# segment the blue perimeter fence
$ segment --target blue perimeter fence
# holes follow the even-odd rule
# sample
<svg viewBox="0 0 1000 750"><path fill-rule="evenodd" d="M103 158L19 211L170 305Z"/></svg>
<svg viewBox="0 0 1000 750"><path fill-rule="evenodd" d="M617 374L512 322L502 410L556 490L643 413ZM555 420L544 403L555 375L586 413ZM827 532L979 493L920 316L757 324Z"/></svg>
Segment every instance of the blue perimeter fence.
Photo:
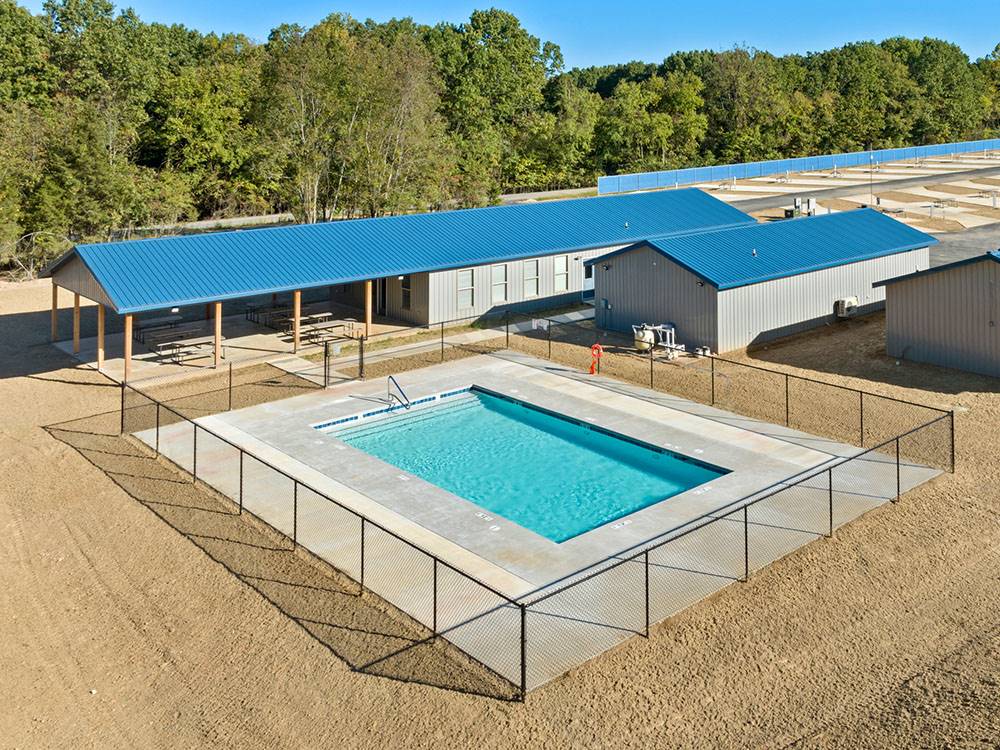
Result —
<svg viewBox="0 0 1000 750"><path fill-rule="evenodd" d="M821 171L890 162L986 151L1000 149L1000 139L983 140L845 153L796 158L629 174L598 177L598 195L683 186L700 183L762 177L790 172Z"/></svg>

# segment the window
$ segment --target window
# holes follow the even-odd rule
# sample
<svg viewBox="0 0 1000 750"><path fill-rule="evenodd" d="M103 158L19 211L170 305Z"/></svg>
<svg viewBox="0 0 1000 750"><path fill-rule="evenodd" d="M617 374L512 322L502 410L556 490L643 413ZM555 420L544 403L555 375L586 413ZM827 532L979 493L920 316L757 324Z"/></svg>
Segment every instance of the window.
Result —
<svg viewBox="0 0 1000 750"><path fill-rule="evenodd" d="M459 309L464 309L473 308L475 304L474 289L474 274L473 269L463 269L457 271L457 303Z"/></svg>
<svg viewBox="0 0 1000 750"><path fill-rule="evenodd" d="M523 262L524 276L524 297L527 298L539 296L539 261L535 259L533 260L527 260Z"/></svg>
<svg viewBox="0 0 1000 750"><path fill-rule="evenodd" d="M507 300L507 265L494 265L491 270L491 299L492 303L503 302Z"/></svg>
<svg viewBox="0 0 1000 750"><path fill-rule="evenodd" d="M401 277L401 305L403 310L410 310L411 308L412 297L411 288L411 275L405 275Z"/></svg>
<svg viewBox="0 0 1000 750"><path fill-rule="evenodd" d="M586 265L585 268L585 272L584 277L589 280L593 278L593 265Z"/></svg>
<svg viewBox="0 0 1000 750"><path fill-rule="evenodd" d="M568 291L568 256L558 256L554 258L554 292Z"/></svg>

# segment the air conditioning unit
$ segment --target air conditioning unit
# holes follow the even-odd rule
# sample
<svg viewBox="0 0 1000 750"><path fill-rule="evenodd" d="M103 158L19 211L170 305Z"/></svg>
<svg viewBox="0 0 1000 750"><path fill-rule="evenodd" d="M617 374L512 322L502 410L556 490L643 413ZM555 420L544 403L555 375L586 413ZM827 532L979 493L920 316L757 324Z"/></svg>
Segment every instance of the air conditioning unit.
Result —
<svg viewBox="0 0 1000 750"><path fill-rule="evenodd" d="M834 314L839 319L843 319L851 317L857 309L859 302L858 297L848 297L835 300L834 305Z"/></svg>

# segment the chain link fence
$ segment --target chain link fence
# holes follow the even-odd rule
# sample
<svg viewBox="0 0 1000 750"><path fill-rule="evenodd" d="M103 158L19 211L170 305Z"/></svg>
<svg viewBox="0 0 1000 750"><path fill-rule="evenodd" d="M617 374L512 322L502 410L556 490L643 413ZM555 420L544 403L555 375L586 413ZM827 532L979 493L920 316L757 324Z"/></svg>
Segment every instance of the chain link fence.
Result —
<svg viewBox="0 0 1000 750"><path fill-rule="evenodd" d="M295 394L275 371L264 378L239 375L232 386L153 397L126 385L122 388L121 431L133 435L203 483L230 499L238 512L249 512L359 583L359 590L375 593L424 628L427 640L444 639L496 677L517 698L636 634L648 636L650 626L817 538L832 535L839 526L943 472L954 470L954 416L952 412L720 357L661 352L637 353L629 336L597 329L593 324L505 314L498 319L454 322L360 343L355 352L325 358L324 369L337 367L357 378L381 377L471 356L512 351L586 370L692 402L855 446L856 452L740 500L521 597L509 597L316 488L306 484L192 420L208 413Z"/></svg>

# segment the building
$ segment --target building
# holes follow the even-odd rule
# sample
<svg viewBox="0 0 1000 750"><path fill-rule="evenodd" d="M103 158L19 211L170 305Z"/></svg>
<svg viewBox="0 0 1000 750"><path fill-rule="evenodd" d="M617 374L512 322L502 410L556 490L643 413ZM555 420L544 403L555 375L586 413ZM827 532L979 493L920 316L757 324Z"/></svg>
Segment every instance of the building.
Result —
<svg viewBox="0 0 1000 750"><path fill-rule="evenodd" d="M835 301L855 298L855 313L870 312L884 305L884 290L872 284L888 277L928 269L928 248L936 239L871 209L860 210L647 239L587 261L594 269L596 321L601 328L627 332L634 323L673 324L678 343L724 353L834 321Z"/></svg>
<svg viewBox="0 0 1000 750"><path fill-rule="evenodd" d="M79 298L84 297L98 303L98 367L102 363L105 313L124 316L126 380L131 359L131 334L134 316L207 305L215 319L215 363L220 363L223 304L287 292L292 296L294 346L297 351L302 293L321 294L356 305L367 332L373 313L420 325L480 316L488 311L513 307L552 306L580 298L590 285L583 261L649 237L756 223L753 218L697 189L685 189L634 195L554 201L432 213L119 242L77 245L44 272L53 280L53 338L56 334L57 289L62 288L74 293L74 333L79 331Z"/></svg>
<svg viewBox="0 0 1000 750"><path fill-rule="evenodd" d="M876 286L884 288L886 297L886 347L888 355L896 358L934 364L992 376L1000 376L1000 250L949 264L880 281Z"/></svg>

